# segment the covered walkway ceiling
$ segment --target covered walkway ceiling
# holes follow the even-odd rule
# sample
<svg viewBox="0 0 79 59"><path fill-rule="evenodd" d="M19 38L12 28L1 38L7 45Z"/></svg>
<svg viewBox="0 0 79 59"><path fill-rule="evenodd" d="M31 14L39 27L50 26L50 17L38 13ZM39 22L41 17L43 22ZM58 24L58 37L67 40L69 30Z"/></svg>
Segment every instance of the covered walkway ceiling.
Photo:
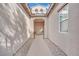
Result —
<svg viewBox="0 0 79 59"><path fill-rule="evenodd" d="M48 15L53 7L54 7L55 4L53 3L25 3L27 4L23 3L22 5L26 12L31 16L48 16Z"/></svg>

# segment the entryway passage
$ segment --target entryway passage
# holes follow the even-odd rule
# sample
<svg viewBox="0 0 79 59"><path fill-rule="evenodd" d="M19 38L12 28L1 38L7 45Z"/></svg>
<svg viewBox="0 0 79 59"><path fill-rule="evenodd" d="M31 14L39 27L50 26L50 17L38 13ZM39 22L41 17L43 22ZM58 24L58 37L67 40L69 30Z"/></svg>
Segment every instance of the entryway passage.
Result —
<svg viewBox="0 0 79 59"><path fill-rule="evenodd" d="M37 37L36 35L36 38L31 46L27 55L32 56L47 56L52 55L51 52L43 39L43 36L42 35L38 35Z"/></svg>
<svg viewBox="0 0 79 59"><path fill-rule="evenodd" d="M29 56L50 56L54 55L52 56L57 55L66 55L63 51L54 44L52 43L51 45L51 42L47 39L43 39L43 35L37 35L32 44L27 54ZM53 44L53 45L52 46L52 44ZM50 45L50 46L49 47L49 45Z"/></svg>

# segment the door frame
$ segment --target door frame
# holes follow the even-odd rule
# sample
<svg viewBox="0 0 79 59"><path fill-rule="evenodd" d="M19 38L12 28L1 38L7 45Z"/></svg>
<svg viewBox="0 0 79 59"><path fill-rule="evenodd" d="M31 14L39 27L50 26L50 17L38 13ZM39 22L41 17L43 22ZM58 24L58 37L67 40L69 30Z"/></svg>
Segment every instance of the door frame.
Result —
<svg viewBox="0 0 79 59"><path fill-rule="evenodd" d="M34 37L35 39L35 34L36 36L35 31L35 23L43 23L43 34L36 34L38 35L43 35L43 39L44 37L44 32L45 28L44 30L45 22L43 19L35 19L34 22Z"/></svg>

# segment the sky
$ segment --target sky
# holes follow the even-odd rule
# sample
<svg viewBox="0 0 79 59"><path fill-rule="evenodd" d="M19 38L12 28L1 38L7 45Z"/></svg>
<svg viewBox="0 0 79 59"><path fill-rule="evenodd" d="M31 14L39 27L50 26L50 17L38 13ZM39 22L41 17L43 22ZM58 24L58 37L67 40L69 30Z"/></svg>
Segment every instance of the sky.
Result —
<svg viewBox="0 0 79 59"><path fill-rule="evenodd" d="M37 5L39 5L43 6L47 8L49 7L49 3L28 3L28 6L31 8Z"/></svg>

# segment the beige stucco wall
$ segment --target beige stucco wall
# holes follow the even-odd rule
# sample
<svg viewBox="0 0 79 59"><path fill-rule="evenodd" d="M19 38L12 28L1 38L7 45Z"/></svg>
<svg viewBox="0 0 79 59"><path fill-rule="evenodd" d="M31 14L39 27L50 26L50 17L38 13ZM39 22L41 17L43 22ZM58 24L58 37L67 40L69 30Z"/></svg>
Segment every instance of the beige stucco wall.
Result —
<svg viewBox="0 0 79 59"><path fill-rule="evenodd" d="M14 55L12 54L16 53L17 50L29 39L28 34L27 32L30 31L30 27L29 29L31 23L30 23L28 14L26 14L24 10L19 7L21 7L19 4L19 6L16 4L0 4L0 55ZM24 51L26 51L25 49Z"/></svg>
<svg viewBox="0 0 79 59"><path fill-rule="evenodd" d="M48 18L48 38L57 45L68 55L79 55L79 4L77 3L73 3L71 4L70 2L69 7L69 22L68 33L63 33L59 32L59 21L57 11L61 6L63 4L59 4L56 8L56 9L53 10L53 11Z"/></svg>

